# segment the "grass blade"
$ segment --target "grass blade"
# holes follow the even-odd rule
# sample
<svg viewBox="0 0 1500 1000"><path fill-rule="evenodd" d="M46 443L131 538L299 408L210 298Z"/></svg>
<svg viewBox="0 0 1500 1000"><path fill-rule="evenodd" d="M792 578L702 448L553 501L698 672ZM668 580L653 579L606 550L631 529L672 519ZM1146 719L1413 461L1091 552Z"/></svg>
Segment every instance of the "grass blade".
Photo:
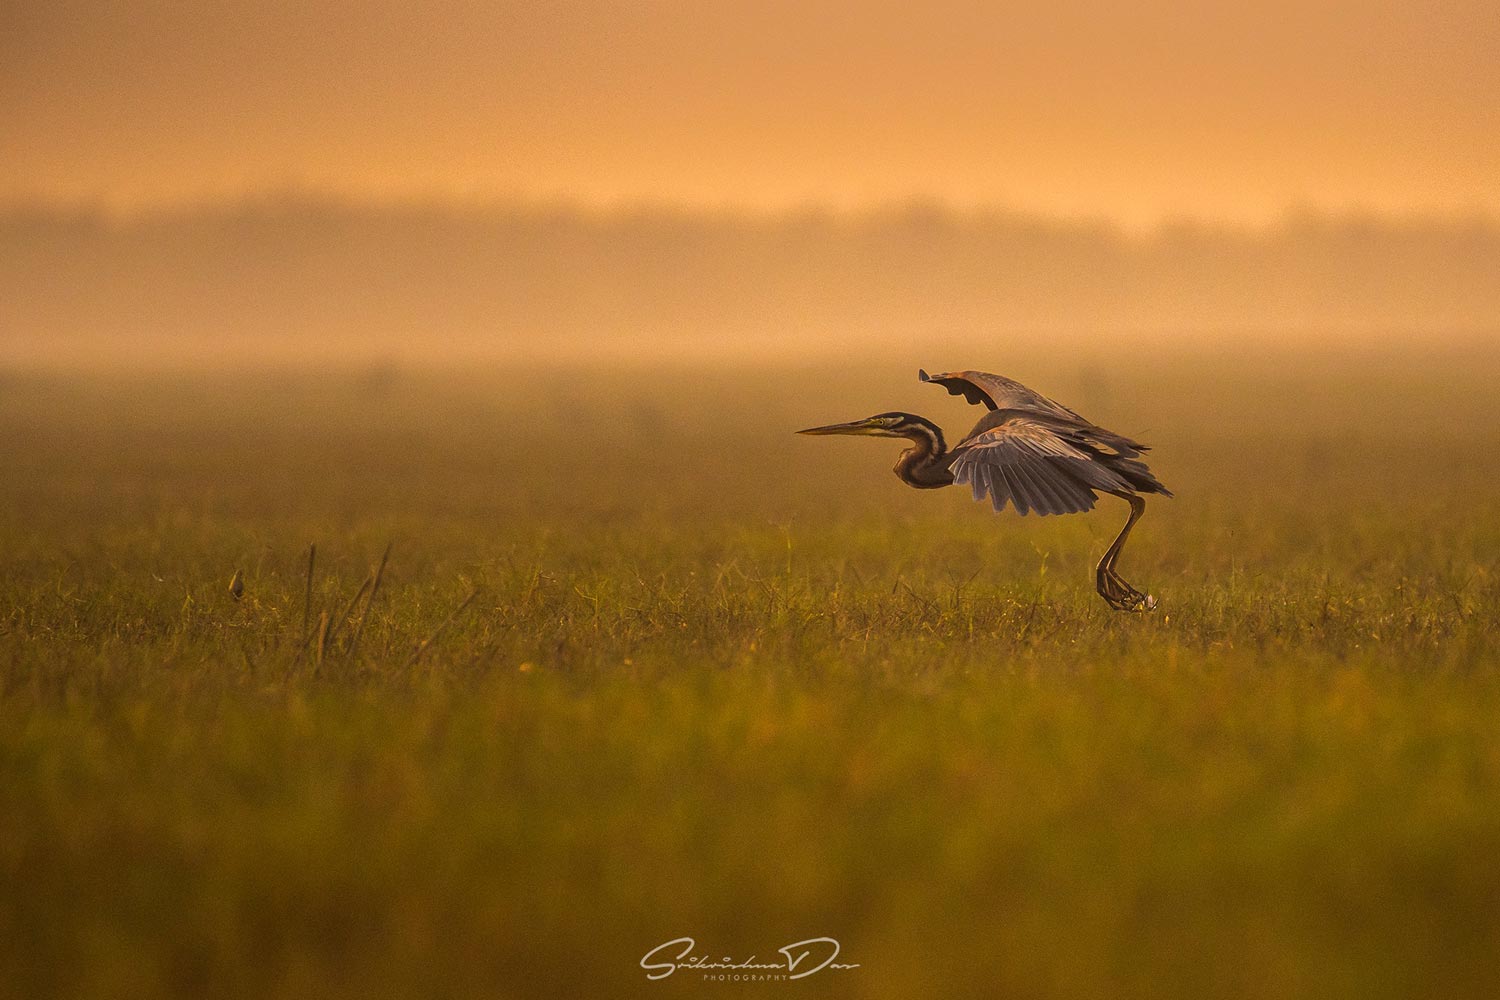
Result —
<svg viewBox="0 0 1500 1000"><path fill-rule="evenodd" d="M369 595L355 629L347 654L348 658L353 659L356 653L370 609L378 594L379 588L391 549L391 545L389 541L382 555L373 580Z"/></svg>
<svg viewBox="0 0 1500 1000"><path fill-rule="evenodd" d="M433 631L428 637L417 644L407 662L406 667L414 666L429 646L436 641L445 629L472 603L479 593L479 588L475 587L470 593Z"/></svg>
<svg viewBox="0 0 1500 1000"><path fill-rule="evenodd" d="M313 585L316 553L316 544L312 543L309 547L304 600L304 614L300 636L300 645L305 648L307 642L311 608L311 598Z"/></svg>

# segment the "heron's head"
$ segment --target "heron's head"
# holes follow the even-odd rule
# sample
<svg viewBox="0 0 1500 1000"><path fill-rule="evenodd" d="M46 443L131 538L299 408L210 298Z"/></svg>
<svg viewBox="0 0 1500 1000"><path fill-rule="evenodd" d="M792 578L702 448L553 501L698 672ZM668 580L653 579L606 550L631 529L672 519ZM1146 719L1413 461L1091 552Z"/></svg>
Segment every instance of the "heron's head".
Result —
<svg viewBox="0 0 1500 1000"><path fill-rule="evenodd" d="M801 430L796 433L810 435L854 435L907 438L923 432L919 429L931 426L923 418L905 412L888 412L850 422L828 425Z"/></svg>

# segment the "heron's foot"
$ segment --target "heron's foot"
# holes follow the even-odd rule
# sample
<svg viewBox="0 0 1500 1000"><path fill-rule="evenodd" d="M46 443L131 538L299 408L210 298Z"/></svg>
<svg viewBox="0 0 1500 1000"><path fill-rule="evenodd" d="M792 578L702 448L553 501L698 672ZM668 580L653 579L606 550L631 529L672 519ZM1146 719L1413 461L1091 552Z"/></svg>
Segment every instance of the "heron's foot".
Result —
<svg viewBox="0 0 1500 1000"><path fill-rule="evenodd" d="M1140 593L1125 581L1111 569L1102 568L1098 571L1096 579L1098 592L1112 608L1119 611L1136 612L1148 612L1155 609L1157 602L1153 596Z"/></svg>

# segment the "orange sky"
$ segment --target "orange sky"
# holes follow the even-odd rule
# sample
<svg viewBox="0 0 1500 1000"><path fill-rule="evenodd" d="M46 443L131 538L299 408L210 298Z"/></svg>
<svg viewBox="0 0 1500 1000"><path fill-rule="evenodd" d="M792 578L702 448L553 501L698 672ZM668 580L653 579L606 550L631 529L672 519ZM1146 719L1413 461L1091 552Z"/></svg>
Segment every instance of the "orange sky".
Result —
<svg viewBox="0 0 1500 1000"><path fill-rule="evenodd" d="M815 202L847 207L919 198L1148 222L1179 213L1252 221L1275 217L1290 206L1500 213L1500 5L1493 0L1182 2L784 2L734 4L705 0L549 0L527 3L270 0L200 3L0 2L0 196L155 204L297 186L362 196L562 197L603 204L641 200L760 209Z"/></svg>

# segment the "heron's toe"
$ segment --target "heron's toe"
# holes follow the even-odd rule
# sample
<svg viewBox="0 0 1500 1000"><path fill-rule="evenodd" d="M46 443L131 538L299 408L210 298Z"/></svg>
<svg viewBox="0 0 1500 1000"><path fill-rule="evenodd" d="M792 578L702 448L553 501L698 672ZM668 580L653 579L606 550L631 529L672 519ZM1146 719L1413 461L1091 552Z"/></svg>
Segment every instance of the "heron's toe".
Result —
<svg viewBox="0 0 1500 1000"><path fill-rule="evenodd" d="M1114 610L1126 612L1149 612L1156 608L1157 602L1154 596L1142 594L1114 573L1106 572L1099 580L1099 593Z"/></svg>

